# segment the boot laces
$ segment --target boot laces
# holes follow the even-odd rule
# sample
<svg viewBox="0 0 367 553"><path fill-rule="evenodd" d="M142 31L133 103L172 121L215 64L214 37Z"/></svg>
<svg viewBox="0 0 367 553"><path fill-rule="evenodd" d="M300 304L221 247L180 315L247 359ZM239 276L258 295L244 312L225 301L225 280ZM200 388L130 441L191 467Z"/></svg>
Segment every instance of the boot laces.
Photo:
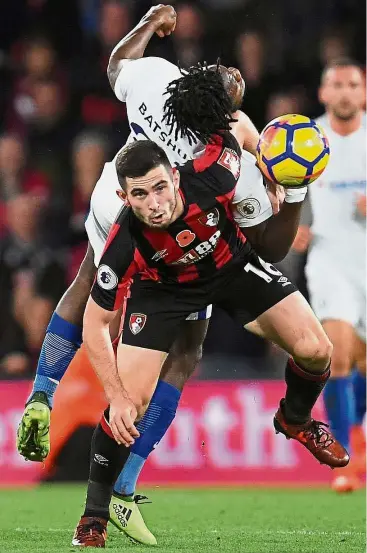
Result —
<svg viewBox="0 0 367 553"><path fill-rule="evenodd" d="M137 494L137 495L134 496L134 502L137 504L150 504L152 503L147 496Z"/></svg>
<svg viewBox="0 0 367 553"><path fill-rule="evenodd" d="M97 539L104 533L106 529L104 524L98 520L94 519L90 521L80 525L77 531L77 537L85 537L89 536L91 538Z"/></svg>
<svg viewBox="0 0 367 553"><path fill-rule="evenodd" d="M322 447L324 449L330 446L334 441L331 436L330 432L325 429L329 428L329 425L321 421L318 421L313 419L309 427L304 432L304 434L307 439L311 439L315 441L317 445Z"/></svg>

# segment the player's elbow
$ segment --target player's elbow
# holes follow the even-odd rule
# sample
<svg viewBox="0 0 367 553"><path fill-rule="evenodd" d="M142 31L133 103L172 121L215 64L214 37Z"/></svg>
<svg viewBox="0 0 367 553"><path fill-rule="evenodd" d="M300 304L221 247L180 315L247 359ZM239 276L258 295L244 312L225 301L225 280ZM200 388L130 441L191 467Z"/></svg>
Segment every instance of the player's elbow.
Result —
<svg viewBox="0 0 367 553"><path fill-rule="evenodd" d="M115 89L115 85L119 72L117 68L117 65L116 60L113 59L113 56L111 56L107 67L107 75L110 85L113 91Z"/></svg>
<svg viewBox="0 0 367 553"><path fill-rule="evenodd" d="M124 64L127 60L125 58L121 58L121 55L117 56L113 51L110 57L107 68L107 76L112 90L115 90L115 85L118 77L120 73L123 69Z"/></svg>
<svg viewBox="0 0 367 553"><path fill-rule="evenodd" d="M265 261L272 263L278 263L284 260L287 255L289 251L289 248L285 249L274 252L270 252L268 253L270 254L265 256Z"/></svg>
<svg viewBox="0 0 367 553"><path fill-rule="evenodd" d="M279 247L273 247L275 246L268 247L260 245L253 245L256 252L264 261L271 263L277 263L281 262L285 258L289 251L289 248Z"/></svg>

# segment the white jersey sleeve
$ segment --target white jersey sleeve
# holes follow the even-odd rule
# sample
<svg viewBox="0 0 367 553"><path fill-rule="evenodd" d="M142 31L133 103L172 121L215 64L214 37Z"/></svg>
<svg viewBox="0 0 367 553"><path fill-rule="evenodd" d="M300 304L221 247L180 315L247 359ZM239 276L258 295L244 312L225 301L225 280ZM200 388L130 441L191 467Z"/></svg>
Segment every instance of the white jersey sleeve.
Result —
<svg viewBox="0 0 367 553"><path fill-rule="evenodd" d="M151 88L154 85L161 88L163 94L168 84L173 80L180 77L178 67L162 58L156 57L146 57L134 60L127 59L122 61L122 67L115 83L114 91L116 96L120 101L127 102L132 99L135 93L145 91L147 87Z"/></svg>
<svg viewBox="0 0 367 553"><path fill-rule="evenodd" d="M250 227L255 226L263 222L272 216L272 207L265 188L262 175L256 164L256 157L246 151L242 151L241 162L241 169L240 174L232 204L234 218L237 224L241 227Z"/></svg>

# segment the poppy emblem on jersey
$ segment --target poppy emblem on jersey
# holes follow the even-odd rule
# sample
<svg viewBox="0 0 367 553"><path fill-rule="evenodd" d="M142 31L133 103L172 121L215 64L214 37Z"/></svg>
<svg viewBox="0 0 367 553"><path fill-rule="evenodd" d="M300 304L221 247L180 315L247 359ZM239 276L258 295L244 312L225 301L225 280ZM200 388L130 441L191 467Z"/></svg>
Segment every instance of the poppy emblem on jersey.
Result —
<svg viewBox="0 0 367 553"><path fill-rule="evenodd" d="M198 219L200 223L206 226L212 227L216 227L218 225L219 219L219 212L217 208L215 208L210 211L208 211L202 216Z"/></svg>
<svg viewBox="0 0 367 553"><path fill-rule="evenodd" d="M176 237L176 240L178 244L181 248L183 248L189 245L195 240L196 236L193 232L188 229L186 229L179 232Z"/></svg>
<svg viewBox="0 0 367 553"><path fill-rule="evenodd" d="M252 219L256 218L259 214L261 210L261 205L259 201L255 198L246 198L235 206L237 210L244 218L248 219Z"/></svg>
<svg viewBox="0 0 367 553"><path fill-rule="evenodd" d="M144 314L138 313L134 313L130 315L129 323L129 327L132 334L137 335L144 328L147 318L148 317Z"/></svg>
<svg viewBox="0 0 367 553"><path fill-rule="evenodd" d="M118 280L117 276L113 270L109 266L105 265L101 265L97 271L97 282L100 287L105 290L111 290L115 288L118 284Z"/></svg>
<svg viewBox="0 0 367 553"><path fill-rule="evenodd" d="M219 164L228 170L232 173L236 180L239 178L240 172L240 159L237 153L233 150L229 148L224 148L223 152L218 160L218 164Z"/></svg>

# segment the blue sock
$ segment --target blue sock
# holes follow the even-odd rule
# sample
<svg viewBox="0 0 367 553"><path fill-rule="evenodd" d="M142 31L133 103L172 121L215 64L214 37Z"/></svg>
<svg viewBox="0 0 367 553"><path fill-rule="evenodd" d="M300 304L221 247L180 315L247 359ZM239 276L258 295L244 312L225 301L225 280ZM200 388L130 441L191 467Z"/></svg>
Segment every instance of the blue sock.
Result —
<svg viewBox="0 0 367 553"><path fill-rule="evenodd" d="M355 403L355 414L353 424L357 425L361 425L366 411L366 376L362 374L356 369L352 374L352 380L354 393Z"/></svg>
<svg viewBox="0 0 367 553"><path fill-rule="evenodd" d="M163 381L159 380L155 391L148 408L143 417L137 425L140 435L131 448L131 452L114 486L114 491L121 495L130 495L134 494L139 475L147 458L165 434L172 422L175 416L181 393L177 388Z"/></svg>
<svg viewBox="0 0 367 553"><path fill-rule="evenodd" d="M50 405L52 408L53 398L57 386L75 355L82 342L82 328L66 321L54 312L48 326L41 350L38 362L36 375L32 391L27 401L30 399L35 392L44 392L47 396Z"/></svg>
<svg viewBox="0 0 367 553"><path fill-rule="evenodd" d="M324 390L324 402L331 430L337 440L349 451L349 442L350 428L353 421L355 409L353 388L351 376L336 378L330 378L327 383Z"/></svg>

